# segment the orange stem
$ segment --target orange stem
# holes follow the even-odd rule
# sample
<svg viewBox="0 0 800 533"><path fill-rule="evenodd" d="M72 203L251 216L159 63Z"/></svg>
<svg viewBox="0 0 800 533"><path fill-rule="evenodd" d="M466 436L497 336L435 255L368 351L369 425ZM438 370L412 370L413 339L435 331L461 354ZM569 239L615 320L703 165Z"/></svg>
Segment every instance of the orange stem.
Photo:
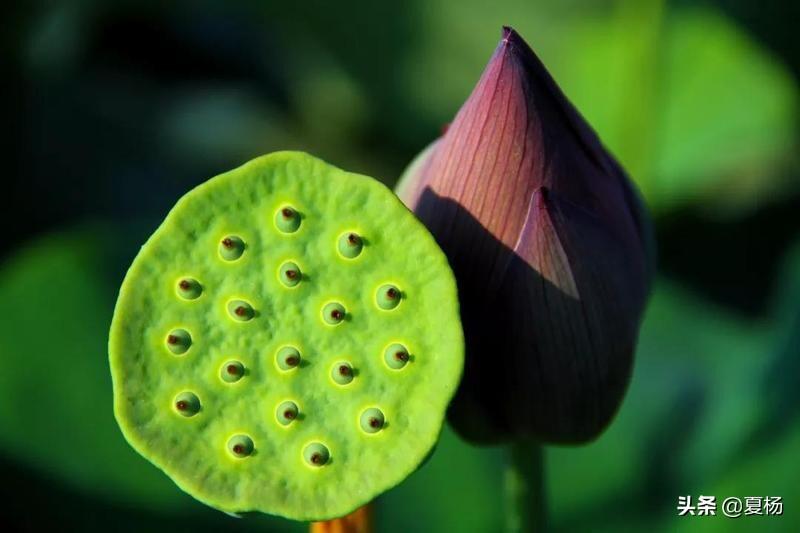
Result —
<svg viewBox="0 0 800 533"><path fill-rule="evenodd" d="M374 531L372 517L372 504L368 504L345 516L327 521L317 522L313 522L310 526L310 533L371 533Z"/></svg>

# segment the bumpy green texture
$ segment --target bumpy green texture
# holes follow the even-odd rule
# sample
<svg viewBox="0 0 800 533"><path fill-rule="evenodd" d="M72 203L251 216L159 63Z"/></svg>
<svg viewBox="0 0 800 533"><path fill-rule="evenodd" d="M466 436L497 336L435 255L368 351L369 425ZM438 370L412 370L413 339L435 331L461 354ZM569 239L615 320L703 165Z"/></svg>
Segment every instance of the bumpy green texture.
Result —
<svg viewBox="0 0 800 533"><path fill-rule="evenodd" d="M428 232L388 189L373 179L342 171L306 154L283 152L264 156L206 182L183 197L138 254L122 285L112 324L109 349L117 420L130 444L197 499L227 512L260 511L302 520L319 520L344 515L403 480L418 467L437 441L447 406L459 382L463 360L463 343L455 282L445 257ZM387 310L375 299L380 287L393 286L401 298ZM357 234L359 254L341 254L340 237ZM388 347L402 348L401 361L386 357ZM289 263L298 274L291 280L285 276Z"/></svg>

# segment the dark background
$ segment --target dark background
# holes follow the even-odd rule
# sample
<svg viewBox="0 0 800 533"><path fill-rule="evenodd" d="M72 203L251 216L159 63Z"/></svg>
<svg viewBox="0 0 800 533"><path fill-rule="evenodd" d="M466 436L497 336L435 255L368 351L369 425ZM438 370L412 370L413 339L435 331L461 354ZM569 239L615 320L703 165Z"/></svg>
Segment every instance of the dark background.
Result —
<svg viewBox="0 0 800 533"><path fill-rule="evenodd" d="M190 188L259 154L281 149L304 149L339 166L393 183L413 156L438 135L468 95L495 46L503 24L513 25L539 54L561 86L640 185L657 224L660 273L643 329L631 390L614 425L591 446L547 449L548 495L553 527L562 531L719 530L797 531L800 527L800 185L798 166L799 4L786 1L555 0L521 3L437 0L393 2L303 2L301 11L276 2L178 2L66 0L3 3L0 9L0 133L3 237L0 260L0 522L10 530L211 531L303 531L307 526L261 515L234 519L195 502L127 445L113 420L106 343L116 291L133 256L177 199ZM376 518L381 531L499 531L506 511L501 496L505 448L471 448L447 429L430 463L377 501ZM677 495L783 496L783 517L676 517Z"/></svg>

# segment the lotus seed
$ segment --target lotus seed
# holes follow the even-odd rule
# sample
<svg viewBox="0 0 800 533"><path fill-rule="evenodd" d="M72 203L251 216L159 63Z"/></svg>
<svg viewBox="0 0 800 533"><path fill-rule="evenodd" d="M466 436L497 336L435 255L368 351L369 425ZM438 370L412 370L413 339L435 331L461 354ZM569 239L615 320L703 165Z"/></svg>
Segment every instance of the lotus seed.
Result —
<svg viewBox="0 0 800 533"><path fill-rule="evenodd" d="M225 363L220 370L220 376L222 380L228 383L233 383L239 381L244 376L245 370L244 366L241 362L232 360Z"/></svg>
<svg viewBox="0 0 800 533"><path fill-rule="evenodd" d="M282 425L286 426L290 424L298 417L299 411L298 406L292 401L285 401L279 404L276 410L276 420Z"/></svg>
<svg viewBox="0 0 800 533"><path fill-rule="evenodd" d="M288 261L281 265L279 272L280 281L287 287L294 287L300 283L302 276L300 269L296 263Z"/></svg>
<svg viewBox="0 0 800 533"><path fill-rule="evenodd" d="M396 286L389 284L384 284L376 291L376 302L379 307L384 310L392 310L398 306L402 297L401 291Z"/></svg>
<svg viewBox="0 0 800 533"><path fill-rule="evenodd" d="M341 235L339 238L337 247L340 254L345 258L352 259L360 255L363 248L363 240L357 233L349 232Z"/></svg>
<svg viewBox="0 0 800 533"><path fill-rule="evenodd" d="M293 233L299 228L301 221L300 214L294 209L288 206L284 206L283 208L279 209L275 216L275 225L282 233Z"/></svg>
<svg viewBox="0 0 800 533"><path fill-rule="evenodd" d="M330 325L335 325L340 323L345 319L346 311L343 305L337 302L332 302L324 305L322 312L323 320Z"/></svg>
<svg viewBox="0 0 800 533"><path fill-rule="evenodd" d="M241 257L245 249L245 245L241 238L231 235L224 238L220 241L219 251L220 257L226 261L234 261Z"/></svg>
<svg viewBox="0 0 800 533"><path fill-rule="evenodd" d="M311 466L320 467L326 464L330 459L330 452L326 446L318 442L314 442L307 445L303 451L303 455L307 463Z"/></svg>
<svg viewBox="0 0 800 533"><path fill-rule="evenodd" d="M175 397L174 404L176 411L184 417L189 417L193 416L199 412L201 406L199 398L193 392L181 392Z"/></svg>
<svg viewBox="0 0 800 533"><path fill-rule="evenodd" d="M178 355L184 354L190 347L192 343L191 335L184 329L174 329L166 336L166 346L173 354Z"/></svg>
<svg viewBox="0 0 800 533"><path fill-rule="evenodd" d="M252 454L254 450L254 444L252 440L248 435L238 434L233 436L228 440L227 447L231 454L238 458L243 458Z"/></svg>
<svg viewBox="0 0 800 533"><path fill-rule="evenodd" d="M278 350L276 357L276 362L279 368L284 371L287 371L297 367L301 361L301 357L300 353L296 348L289 346L285 346Z"/></svg>
<svg viewBox="0 0 800 533"><path fill-rule="evenodd" d="M251 305L245 301L239 300L232 300L228 302L227 307L229 314L234 320L243 322L251 320L254 317L255 313Z"/></svg>
<svg viewBox="0 0 800 533"><path fill-rule="evenodd" d="M384 361L389 368L397 370L401 369L406 366L410 358L408 351L402 344L394 343L387 347L384 352Z"/></svg>
<svg viewBox="0 0 800 533"><path fill-rule="evenodd" d="M360 425L362 430L367 433L376 433L383 429L385 422L384 414L380 409L374 408L368 408L361 413L360 420Z"/></svg>
<svg viewBox="0 0 800 533"><path fill-rule="evenodd" d="M354 377L354 372L352 366L346 362L338 362L332 367L331 376L335 383L342 385L346 385L353 381Z"/></svg>
<svg viewBox="0 0 800 533"><path fill-rule="evenodd" d="M177 285L177 294L182 298L188 300L193 300L199 297L202 292L202 288L200 284L197 280L190 278L182 278Z"/></svg>

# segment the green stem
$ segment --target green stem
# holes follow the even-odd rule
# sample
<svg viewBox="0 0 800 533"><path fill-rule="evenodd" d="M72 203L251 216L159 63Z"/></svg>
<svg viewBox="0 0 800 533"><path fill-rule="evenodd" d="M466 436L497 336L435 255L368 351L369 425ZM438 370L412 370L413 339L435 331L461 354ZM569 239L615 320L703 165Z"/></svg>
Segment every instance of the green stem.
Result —
<svg viewBox="0 0 800 533"><path fill-rule="evenodd" d="M546 496L545 492L543 447L537 442L531 441L520 441L512 444L510 451L510 463L506 473L505 483L508 507L506 529L507 533L539 533L547 530Z"/></svg>

